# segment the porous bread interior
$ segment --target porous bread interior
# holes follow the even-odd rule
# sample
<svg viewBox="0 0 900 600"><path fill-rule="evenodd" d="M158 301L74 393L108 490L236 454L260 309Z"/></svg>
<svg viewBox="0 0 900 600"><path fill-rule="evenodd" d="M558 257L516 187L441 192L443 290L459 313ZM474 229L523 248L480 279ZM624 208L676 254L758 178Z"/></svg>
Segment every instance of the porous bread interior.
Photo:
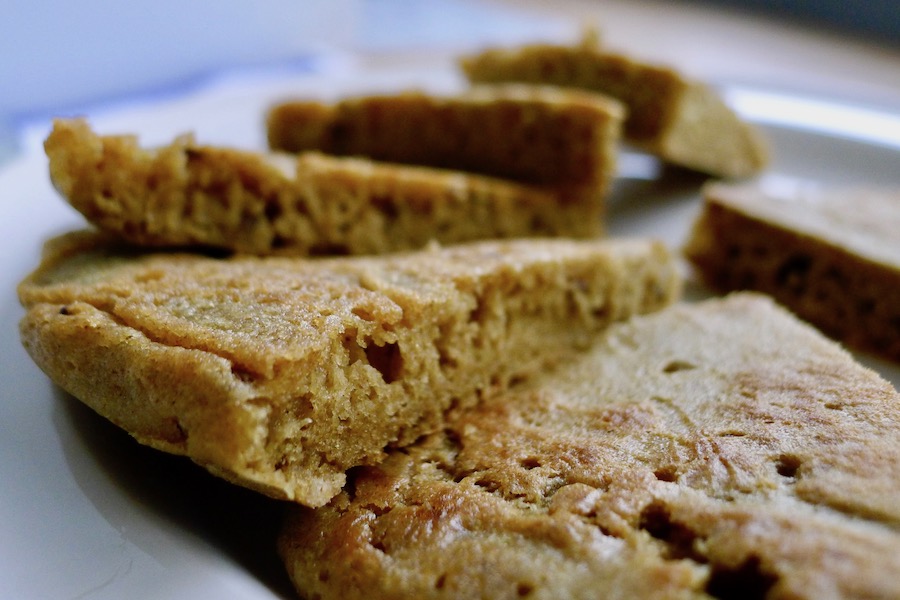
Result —
<svg viewBox="0 0 900 600"><path fill-rule="evenodd" d="M763 191L751 191L750 204L745 200L746 190L717 185L706 188L704 204L683 250L704 281L719 291L756 290L771 295L801 317L816 325L829 335L859 349L873 351L894 360L900 360L900 267L872 259L843 244L841 226L837 225L832 235L793 226L789 220L777 217L777 206L764 210L769 203ZM846 210L854 212L853 191L847 191ZM816 205L809 205L808 212L817 210ZM759 204L759 210L754 208L753 201Z"/></svg>
<svg viewBox="0 0 900 600"><path fill-rule="evenodd" d="M20 298L29 310L22 324L23 343L53 380L146 444L188 456L220 475L274 496L320 506L340 490L347 468L380 461L387 446L402 446L439 427L446 409L464 407L566 356L609 322L664 306L678 294L679 278L674 261L661 244L636 241L579 242L560 240L489 242L379 258L316 259L258 258L213 259L191 254L138 254L130 256L106 249L90 236L52 244L42 267L19 287Z"/></svg>
<svg viewBox="0 0 900 600"><path fill-rule="evenodd" d="M266 119L270 148L292 152L315 149L337 155L360 155L376 159L472 172L533 184L564 189L571 196L581 196L588 200L604 195L615 172L615 159L624 112L618 101L578 91L526 85L485 85L451 97L418 92L350 97L331 104L310 100L286 101L272 107Z"/></svg>
<svg viewBox="0 0 900 600"><path fill-rule="evenodd" d="M52 181L61 194L95 225L140 245L224 248L250 254L313 255L374 254L425 247L429 242L454 243L484 239L548 236L593 237L603 232L603 191L575 200L568 191L521 184L473 174L306 153L296 157L199 145L188 135L160 148L142 148L134 136L99 136L83 120L57 120L45 143Z"/></svg>

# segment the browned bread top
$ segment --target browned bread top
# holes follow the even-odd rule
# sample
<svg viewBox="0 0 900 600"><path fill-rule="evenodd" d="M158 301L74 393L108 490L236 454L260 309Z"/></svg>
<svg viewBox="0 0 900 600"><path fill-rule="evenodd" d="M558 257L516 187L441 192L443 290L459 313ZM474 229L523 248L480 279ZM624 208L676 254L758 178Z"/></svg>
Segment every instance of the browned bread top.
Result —
<svg viewBox="0 0 900 600"><path fill-rule="evenodd" d="M803 236L871 261L900 270L900 188L855 185L831 186L805 181L773 177L754 184L709 184L703 190L704 202L722 206L778 228L792 230Z"/></svg>
<svg viewBox="0 0 900 600"><path fill-rule="evenodd" d="M833 344L762 296L736 295L726 299L676 307L610 327L587 353L451 419L444 430L387 459L383 464L355 471L344 492L323 509L294 511L283 533L280 550L301 595L325 598L437 598L441 597L632 598L896 598L900 593L900 420L900 397L894 388Z"/></svg>

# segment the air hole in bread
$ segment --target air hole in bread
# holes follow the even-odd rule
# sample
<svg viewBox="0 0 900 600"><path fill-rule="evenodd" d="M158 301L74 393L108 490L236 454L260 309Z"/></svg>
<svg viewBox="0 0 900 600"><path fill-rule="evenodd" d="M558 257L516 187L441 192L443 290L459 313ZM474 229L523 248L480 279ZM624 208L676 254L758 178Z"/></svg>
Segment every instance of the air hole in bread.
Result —
<svg viewBox="0 0 900 600"><path fill-rule="evenodd" d="M751 556L736 568L726 568L720 565L714 565L706 587L706 592L712 597L722 599L735 599L756 600L765 598L768 592L777 581L777 577L761 571L759 558Z"/></svg>
<svg viewBox="0 0 900 600"><path fill-rule="evenodd" d="M681 371L692 370L697 366L687 361L675 359L666 364L663 368L663 373L672 373Z"/></svg>
<svg viewBox="0 0 900 600"><path fill-rule="evenodd" d="M368 308L359 306L356 306L351 309L351 312L362 320L372 322L376 321L376 319Z"/></svg>
<svg viewBox="0 0 900 600"><path fill-rule="evenodd" d="M283 208L277 201L271 200L265 204L264 210L264 214L266 218L269 222L273 222L280 217L283 213Z"/></svg>
<svg viewBox="0 0 900 600"><path fill-rule="evenodd" d="M702 564L708 561L695 550L695 542L698 538L697 534L686 526L672 520L670 512L666 506L659 502L652 502L641 511L639 518L638 527L654 538L664 543L665 547L664 556L671 560L689 559Z"/></svg>
<svg viewBox="0 0 900 600"><path fill-rule="evenodd" d="M290 240L279 234L275 234L273 238L271 244L272 249L277 250L286 248L290 246L291 242Z"/></svg>
<svg viewBox="0 0 900 600"><path fill-rule="evenodd" d="M519 597L526 597L530 595L534 590L534 586L527 583L521 582L517 585L516 592Z"/></svg>
<svg viewBox="0 0 900 600"><path fill-rule="evenodd" d="M302 197L295 200L292 205L293 211L298 215L309 217L311 213L308 205L308 201L306 197Z"/></svg>
<svg viewBox="0 0 900 600"><path fill-rule="evenodd" d="M399 210L395 200L390 195L373 195L370 199L370 203L378 208L381 212L388 220L395 220L399 214Z"/></svg>
<svg viewBox="0 0 900 600"><path fill-rule="evenodd" d="M447 574L443 572L436 580L434 585L435 589L439 590L444 588L446 583Z"/></svg>
<svg viewBox="0 0 900 600"><path fill-rule="evenodd" d="M497 490L499 486L497 482L486 478L480 478L474 482L476 486L484 489L489 492L493 492Z"/></svg>
<svg viewBox="0 0 900 600"><path fill-rule="evenodd" d="M801 293L806 287L806 283L807 275L812 265L812 260L809 256L803 255L794 255L785 260L778 269L775 275L776 284L796 293Z"/></svg>
<svg viewBox="0 0 900 600"><path fill-rule="evenodd" d="M508 387L514 387L518 386L522 384L528 380L528 375L524 373L519 373L511 376L508 381Z"/></svg>
<svg viewBox="0 0 900 600"><path fill-rule="evenodd" d="M676 482L678 478L677 468L673 465L668 465L658 469L654 471L654 475L657 480L665 482Z"/></svg>
<svg viewBox="0 0 900 600"><path fill-rule="evenodd" d="M469 322L481 324L487 320L488 314L488 309L486 301L482 298L478 298L476 307L471 310L469 316Z"/></svg>
<svg viewBox="0 0 900 600"><path fill-rule="evenodd" d="M256 379L256 375L252 372L244 367L238 364L233 363L231 366L231 371L233 376L239 380L243 382L251 382Z"/></svg>
<svg viewBox="0 0 900 600"><path fill-rule="evenodd" d="M591 312L593 317L599 320L604 321L610 317L610 311L609 307L604 305L600 307L594 308Z"/></svg>
<svg viewBox="0 0 900 600"><path fill-rule="evenodd" d="M542 466L540 459L536 457L526 457L520 461L520 465L527 470L531 470Z"/></svg>
<svg viewBox="0 0 900 600"><path fill-rule="evenodd" d="M344 244L318 244L310 248L309 251L310 256L345 256L350 254L348 247Z"/></svg>
<svg viewBox="0 0 900 600"><path fill-rule="evenodd" d="M735 430L726 430L728 431L723 431L718 434L719 437L743 437L747 435L746 433L741 431Z"/></svg>
<svg viewBox="0 0 900 600"><path fill-rule="evenodd" d="M452 341L456 335L448 325L440 325L440 333L434 341L435 346L439 359L439 364L442 369L452 369L458 367L458 360L454 355L454 351Z"/></svg>
<svg viewBox="0 0 900 600"><path fill-rule="evenodd" d="M173 444L182 444L186 442L188 438L187 432L178 419L173 417L168 420L171 427L167 428L167 433L165 436L166 441Z"/></svg>
<svg viewBox="0 0 900 600"><path fill-rule="evenodd" d="M378 370L385 382L389 384L395 381L399 378L403 368L403 358L397 343L390 343L380 346L370 342L364 350L368 363L377 370Z"/></svg>
<svg viewBox="0 0 900 600"><path fill-rule="evenodd" d="M796 456L788 454L783 454L776 459L776 470L780 476L790 479L795 479L798 477L801 464L801 460Z"/></svg>

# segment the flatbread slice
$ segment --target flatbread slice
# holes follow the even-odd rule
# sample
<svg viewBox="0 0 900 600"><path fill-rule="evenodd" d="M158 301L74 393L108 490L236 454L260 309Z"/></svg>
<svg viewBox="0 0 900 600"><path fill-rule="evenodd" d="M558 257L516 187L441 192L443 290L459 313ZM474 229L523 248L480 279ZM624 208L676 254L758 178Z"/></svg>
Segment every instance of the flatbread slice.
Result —
<svg viewBox="0 0 900 600"><path fill-rule="evenodd" d="M335 155L358 155L380 160L466 171L559 189L572 202L599 203L604 199L614 174L624 111L618 101L581 91L524 85L481 86L456 95L439 95L413 91L350 97L330 103L307 99L285 101L272 107L266 119L270 148L291 152L318 150Z"/></svg>
<svg viewBox="0 0 900 600"><path fill-rule="evenodd" d="M562 86L605 94L620 100L628 110L623 130L625 139L633 145L674 164L722 177L735 178L747 177L761 171L768 162L767 144L758 131L738 116L710 86L692 79L669 67L645 63L629 56L606 49L591 38L574 45L535 44L509 48L494 48L460 58L460 64L469 81L479 84L514 82Z"/></svg>
<svg viewBox="0 0 900 600"><path fill-rule="evenodd" d="M673 256L659 242L530 240L479 243L393 255L320 259L243 257L223 259L185 253L144 252L90 232L66 236L49 243L41 266L18 287L26 313L21 323L22 344L55 383L149 446L187 456L214 473L274 497L314 506L323 504L340 491L348 468L380 461L388 447L401 447L442 426L444 413L452 407L464 408L551 363L563 360L611 322L668 305L679 291L679 273Z"/></svg>
<svg viewBox="0 0 900 600"><path fill-rule="evenodd" d="M545 236L596 237L603 232L603 202L574 202L558 190L471 174L307 153L295 157L200 145L187 135L162 148L142 148L134 136L99 136L82 120L57 120L45 143L51 178L61 195L96 226L143 246L216 248L251 254L311 255L330 254L373 254L420 248L432 241L446 244L484 239Z"/></svg>
<svg viewBox="0 0 900 600"><path fill-rule="evenodd" d="M851 356L763 296L740 294L724 299L674 307L609 327L587 353L451 419L444 429L378 465L354 470L344 491L323 509L292 509L279 543L288 570L303 597L328 598L806 598L898 598L900 587L900 394L873 372L855 363Z"/></svg>
<svg viewBox="0 0 900 600"><path fill-rule="evenodd" d="M708 185L704 190L704 203L684 251L705 281L719 290L752 289L770 294L799 315L845 343L900 362L900 188L835 187L771 178L757 184L731 185Z"/></svg>

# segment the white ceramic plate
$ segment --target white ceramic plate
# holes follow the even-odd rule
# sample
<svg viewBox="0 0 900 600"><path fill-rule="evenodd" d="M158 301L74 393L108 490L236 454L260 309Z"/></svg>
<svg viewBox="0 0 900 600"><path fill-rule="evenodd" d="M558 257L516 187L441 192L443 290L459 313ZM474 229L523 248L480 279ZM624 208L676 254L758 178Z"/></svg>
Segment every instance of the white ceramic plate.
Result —
<svg viewBox="0 0 900 600"><path fill-rule="evenodd" d="M18 342L17 323L22 313L15 295L14 285L37 264L41 243L52 235L83 226L83 220L62 202L49 185L40 144L48 126L44 123L25 134L25 151L0 170L0 323L0 582L0 598L118 599L123 598L293 598L293 593L273 548L280 504L219 481L186 460L144 448L51 384L29 359ZM769 176L810 179L831 183L865 182L900 186L900 116L753 90L728 89L729 98L743 113L765 127L776 152ZM404 72L373 77L344 76L225 81L189 97L119 108L90 115L94 127L104 133L138 132L147 144L166 142L182 131L195 130L200 141L262 149L262 111L270 103L290 93L330 96L363 90L403 88L451 89L458 83L452 74ZM653 161L627 154L611 211L612 234L651 234L679 246L697 209L700 177L681 171L660 171ZM898 384L900 368L875 359L863 359Z"/></svg>

